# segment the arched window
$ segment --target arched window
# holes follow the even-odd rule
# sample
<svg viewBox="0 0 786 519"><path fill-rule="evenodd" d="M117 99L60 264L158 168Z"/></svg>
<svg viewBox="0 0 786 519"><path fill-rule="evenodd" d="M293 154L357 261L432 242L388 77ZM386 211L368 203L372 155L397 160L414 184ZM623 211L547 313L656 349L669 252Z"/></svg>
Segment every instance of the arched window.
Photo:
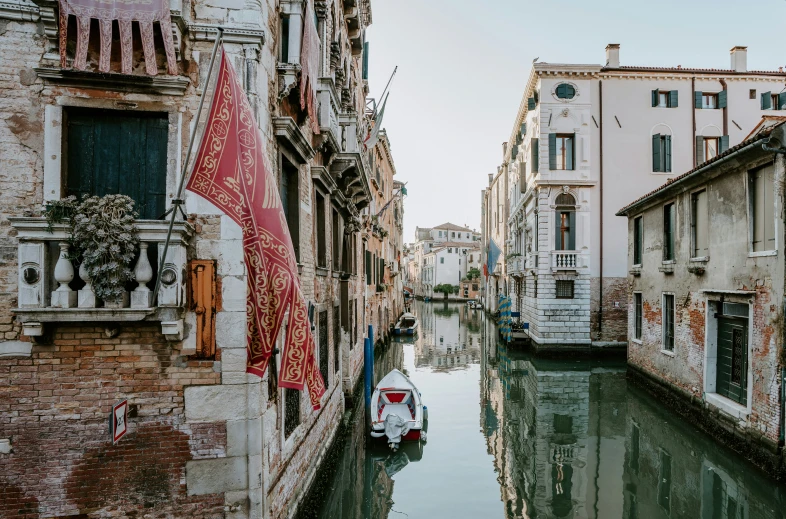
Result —
<svg viewBox="0 0 786 519"><path fill-rule="evenodd" d="M573 86L566 83L562 83L557 86L556 91L556 96L561 99L571 99L575 97L576 90Z"/></svg>
<svg viewBox="0 0 786 519"><path fill-rule="evenodd" d="M575 250L575 236L576 232L575 215L575 198L571 195L567 193L562 193L556 197L555 204L555 250Z"/></svg>

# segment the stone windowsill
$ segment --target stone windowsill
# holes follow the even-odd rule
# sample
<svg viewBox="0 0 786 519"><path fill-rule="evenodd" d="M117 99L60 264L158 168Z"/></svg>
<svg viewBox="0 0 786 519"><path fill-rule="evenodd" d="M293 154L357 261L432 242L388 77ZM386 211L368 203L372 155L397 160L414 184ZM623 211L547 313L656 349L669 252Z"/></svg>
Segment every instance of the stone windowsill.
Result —
<svg viewBox="0 0 786 519"><path fill-rule="evenodd" d="M705 402L736 419L743 420L747 418L750 413L750 409L716 393L709 393L705 393Z"/></svg>
<svg viewBox="0 0 786 519"><path fill-rule="evenodd" d="M630 341L635 344L640 345L644 344L643 343L643 341L641 339L631 338Z"/></svg>
<svg viewBox="0 0 786 519"><path fill-rule="evenodd" d="M315 270L316 275L319 276L324 277L328 276L329 272L327 268L323 267L317 266Z"/></svg>
<svg viewBox="0 0 786 519"><path fill-rule="evenodd" d="M633 265L629 271L629 275L630 274L634 276L640 276L642 272L642 266L640 265Z"/></svg>
<svg viewBox="0 0 786 519"><path fill-rule="evenodd" d="M662 349L659 351L663 354L673 358L676 356L674 352L669 350L663 349Z"/></svg>
<svg viewBox="0 0 786 519"><path fill-rule="evenodd" d="M771 251L749 252L748 257L751 258L762 257L777 256L777 249L776 250Z"/></svg>
<svg viewBox="0 0 786 519"><path fill-rule="evenodd" d="M32 350L32 343L19 341L7 341L3 342L0 342L0 358L5 357L30 357Z"/></svg>
<svg viewBox="0 0 786 519"><path fill-rule="evenodd" d="M709 262L710 258L709 256L704 256L700 257L694 257L690 259L691 264L692 263L705 263Z"/></svg>
<svg viewBox="0 0 786 519"><path fill-rule="evenodd" d="M675 261L673 260L664 260L659 268L658 267L659 272L661 272L665 274L671 274L674 272L675 266Z"/></svg>

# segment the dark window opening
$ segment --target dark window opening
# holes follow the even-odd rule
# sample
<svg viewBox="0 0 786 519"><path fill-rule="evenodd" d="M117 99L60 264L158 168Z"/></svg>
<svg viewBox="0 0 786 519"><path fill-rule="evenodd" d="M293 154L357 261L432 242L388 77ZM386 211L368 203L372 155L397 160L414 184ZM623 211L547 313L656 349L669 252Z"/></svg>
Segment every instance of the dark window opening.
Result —
<svg viewBox="0 0 786 519"><path fill-rule="evenodd" d="M325 197L317 191L316 194L316 205L317 257L317 265L320 267L327 268L327 239L326 216L326 210Z"/></svg>
<svg viewBox="0 0 786 519"><path fill-rule="evenodd" d="M634 293L634 338L638 339L642 339L642 322L643 312L642 293Z"/></svg>
<svg viewBox="0 0 786 519"><path fill-rule="evenodd" d="M299 240L300 232L299 209L300 202L299 189L299 173L298 169L282 155L280 160L282 160L280 185L280 192L283 210L294 249L297 262L300 263L300 244Z"/></svg>
<svg viewBox="0 0 786 519"><path fill-rule="evenodd" d="M633 264L636 265L642 265L643 234L643 217L638 217L634 219L634 223Z"/></svg>
<svg viewBox="0 0 786 519"><path fill-rule="evenodd" d="M666 351L674 351L675 310L674 299L674 295L670 294L665 294L663 297L663 313L662 317L663 327L663 346Z"/></svg>
<svg viewBox="0 0 786 519"><path fill-rule="evenodd" d="M559 299L574 299L574 280L556 280L556 297Z"/></svg>
<svg viewBox="0 0 786 519"><path fill-rule="evenodd" d="M340 306L336 305L333 309L333 338L334 360L334 373L340 373L340 346L341 338L340 315Z"/></svg>
<svg viewBox="0 0 786 519"><path fill-rule="evenodd" d="M285 437L289 437L294 431L300 423L301 418L300 413L300 402L301 392L293 389L285 388L284 390L285 394L284 427Z"/></svg>
<svg viewBox="0 0 786 519"><path fill-rule="evenodd" d="M75 196L88 195L103 196L109 194L127 195L134 200L136 210L142 219L159 219L165 211L166 194L168 128L168 116L164 113L85 109L67 109L65 113L67 132L64 154L66 194Z"/></svg>
<svg viewBox="0 0 786 519"><path fill-rule="evenodd" d="M328 364L329 362L328 325L328 311L321 311L318 315L318 364L321 375L325 384L326 390L329 386L329 368Z"/></svg>
<svg viewBox="0 0 786 519"><path fill-rule="evenodd" d="M667 261L674 260L675 256L675 243L676 221L676 213L674 203L671 203L664 206L663 213L663 260Z"/></svg>

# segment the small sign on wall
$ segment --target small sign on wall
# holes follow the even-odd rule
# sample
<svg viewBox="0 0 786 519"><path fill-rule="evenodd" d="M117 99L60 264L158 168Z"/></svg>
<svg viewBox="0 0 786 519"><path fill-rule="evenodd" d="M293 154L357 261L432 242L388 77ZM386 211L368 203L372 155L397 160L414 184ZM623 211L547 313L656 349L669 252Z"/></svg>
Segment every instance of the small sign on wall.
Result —
<svg viewBox="0 0 786 519"><path fill-rule="evenodd" d="M128 407L128 403L126 399L113 406L110 418L110 432L114 445L127 433Z"/></svg>

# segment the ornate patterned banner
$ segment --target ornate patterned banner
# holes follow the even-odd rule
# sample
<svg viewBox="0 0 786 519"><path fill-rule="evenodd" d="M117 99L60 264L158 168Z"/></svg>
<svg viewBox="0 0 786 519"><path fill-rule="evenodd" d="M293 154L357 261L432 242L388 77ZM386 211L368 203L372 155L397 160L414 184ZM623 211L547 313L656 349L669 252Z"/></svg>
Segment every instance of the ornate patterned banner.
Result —
<svg viewBox="0 0 786 519"><path fill-rule="evenodd" d="M68 15L76 16L77 26L77 45L75 53L74 67L83 71L86 67L91 18L99 20L100 36L100 45L99 68L100 72L109 72L112 41L112 22L118 20L121 50L121 69L123 74L131 74L133 46L132 35L132 22L136 21L139 25L147 75L157 75L154 41L154 22L159 22L167 58L168 74L177 75L176 61L168 0L59 0L60 14L59 40L61 67L66 68L66 52Z"/></svg>
<svg viewBox="0 0 786 519"><path fill-rule="evenodd" d="M304 27L300 58L302 70L301 75L300 98L301 110L306 110L309 117L312 129L315 133L319 133L319 124L317 116L316 97L319 68L320 41L315 22L315 16L312 0L307 0L304 21Z"/></svg>
<svg viewBox="0 0 786 519"><path fill-rule="evenodd" d="M314 344L306 304L301 291L293 247L275 178L265 163L263 138L255 123L248 100L222 47L215 94L194 168L186 189L199 194L220 208L241 227L248 280L247 313L247 372L263 377L284 319L289 315L279 378L279 386L301 390L307 385L312 406L318 410L325 387L314 357Z"/></svg>

